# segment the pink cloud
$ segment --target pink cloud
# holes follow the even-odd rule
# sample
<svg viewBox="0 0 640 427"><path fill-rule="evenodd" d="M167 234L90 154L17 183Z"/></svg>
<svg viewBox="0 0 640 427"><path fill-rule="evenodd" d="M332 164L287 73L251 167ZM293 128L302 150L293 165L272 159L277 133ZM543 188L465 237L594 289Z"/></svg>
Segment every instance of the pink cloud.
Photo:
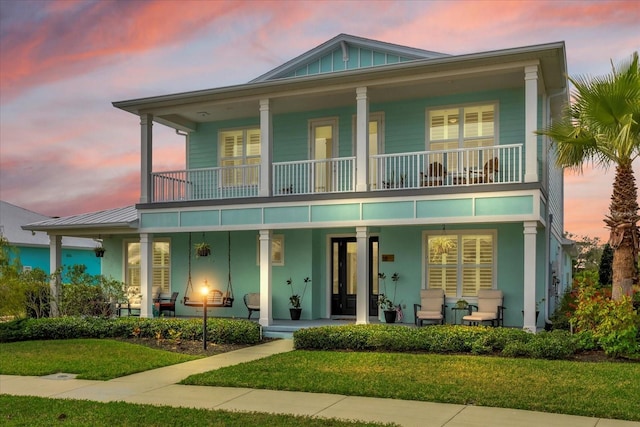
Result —
<svg viewBox="0 0 640 427"><path fill-rule="evenodd" d="M107 63L123 59L127 56L167 44L178 43L192 37L214 20L221 20L238 9L237 2L118 2L104 1L95 3L75 2L59 6L64 2L24 3L23 8L44 7L45 19L32 18L28 22L20 21L6 24L8 28L2 31L0 61L3 65L3 72L0 78L0 89L5 100L13 98L29 87L58 80L70 75L85 73Z"/></svg>

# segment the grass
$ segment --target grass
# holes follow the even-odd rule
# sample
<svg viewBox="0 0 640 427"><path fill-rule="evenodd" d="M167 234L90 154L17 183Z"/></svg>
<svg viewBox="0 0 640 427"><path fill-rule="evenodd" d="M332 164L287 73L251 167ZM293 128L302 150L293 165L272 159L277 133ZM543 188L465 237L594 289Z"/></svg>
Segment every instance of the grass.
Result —
<svg viewBox="0 0 640 427"><path fill-rule="evenodd" d="M70 426L79 426L110 427L114 425L123 426L208 426L243 427L248 425L255 426L270 426L295 427L303 425L313 427L326 426L337 427L379 426L383 424L353 422L288 415L279 415L260 413L243 413L224 411L132 404L121 402L106 403L76 400L69 400L0 395L0 423L4 426L28 426L33 427L59 425Z"/></svg>
<svg viewBox="0 0 640 427"><path fill-rule="evenodd" d="M40 376L61 372L78 374L78 379L99 380L107 380L135 373L197 359L201 357L153 349L146 347L108 339L74 339L66 340L31 341L0 344L0 353L2 357L0 363L0 374Z"/></svg>
<svg viewBox="0 0 640 427"><path fill-rule="evenodd" d="M192 376L184 380L182 384L259 388L377 397L522 409L546 412L640 421L640 404L631 396L640 396L640 363L550 361L535 359L518 359L491 357L418 354L311 351L298 350L239 365Z"/></svg>

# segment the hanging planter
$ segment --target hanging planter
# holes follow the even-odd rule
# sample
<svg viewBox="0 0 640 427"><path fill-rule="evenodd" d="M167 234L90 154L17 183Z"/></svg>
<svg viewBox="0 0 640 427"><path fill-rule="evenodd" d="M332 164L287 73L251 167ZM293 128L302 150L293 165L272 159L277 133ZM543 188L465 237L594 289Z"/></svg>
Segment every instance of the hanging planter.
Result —
<svg viewBox="0 0 640 427"><path fill-rule="evenodd" d="M430 241L431 248L434 254L437 255L447 254L453 249L455 249L455 242L451 238L443 237L437 237Z"/></svg>
<svg viewBox="0 0 640 427"><path fill-rule="evenodd" d="M209 244L205 242L203 242L195 245L196 255L196 257L206 257L210 255L211 253L211 249Z"/></svg>
<svg viewBox="0 0 640 427"><path fill-rule="evenodd" d="M96 257L100 258L104 257L105 249L104 247L96 247L94 248L94 252L96 256Z"/></svg>

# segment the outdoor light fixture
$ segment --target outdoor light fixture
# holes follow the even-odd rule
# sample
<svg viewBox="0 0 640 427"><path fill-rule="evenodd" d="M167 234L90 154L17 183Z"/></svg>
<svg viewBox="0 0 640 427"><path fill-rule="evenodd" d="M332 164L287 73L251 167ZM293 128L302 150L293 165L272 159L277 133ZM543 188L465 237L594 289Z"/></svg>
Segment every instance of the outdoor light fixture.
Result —
<svg viewBox="0 0 640 427"><path fill-rule="evenodd" d="M203 296L203 349L207 351L207 301L209 290L206 280L205 279L205 283L201 289L201 292Z"/></svg>

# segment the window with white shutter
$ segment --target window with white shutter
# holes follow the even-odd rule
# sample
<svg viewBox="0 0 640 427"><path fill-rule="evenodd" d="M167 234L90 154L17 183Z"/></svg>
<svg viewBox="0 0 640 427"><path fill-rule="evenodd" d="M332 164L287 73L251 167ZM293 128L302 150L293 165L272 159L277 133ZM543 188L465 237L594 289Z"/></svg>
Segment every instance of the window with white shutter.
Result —
<svg viewBox="0 0 640 427"><path fill-rule="evenodd" d="M154 287L159 287L162 293L169 293L171 288L170 283L170 244L168 240L158 240L153 242L152 267L152 278ZM125 281L130 288L135 288L140 289L140 279L141 275L140 266L140 243L131 241L126 243L125 261L126 269L126 273Z"/></svg>
<svg viewBox="0 0 640 427"><path fill-rule="evenodd" d="M241 166L255 165L259 165L261 161L261 149L260 128L247 128L245 129L227 130L220 132L219 140L220 142L220 160L219 165L224 168L222 175L222 186L230 186L257 185L259 180L259 168L244 168Z"/></svg>
<svg viewBox="0 0 640 427"><path fill-rule="evenodd" d="M445 150L453 150L461 148L470 148L487 147L496 145L495 132L497 125L495 112L496 108L495 104L464 106L452 108L432 110L428 111L427 118L428 127L427 132L429 139L427 146L430 151ZM447 155L445 167L449 171L455 171L459 169L459 155L455 153ZM469 164L478 164L483 159L469 158Z"/></svg>
<svg viewBox="0 0 640 427"><path fill-rule="evenodd" d="M443 289L447 297L455 297L460 298L477 296L479 289L494 289L495 277L495 233L483 231L484 232L460 232L443 234L426 234L425 239L425 248L427 288L436 288Z"/></svg>

